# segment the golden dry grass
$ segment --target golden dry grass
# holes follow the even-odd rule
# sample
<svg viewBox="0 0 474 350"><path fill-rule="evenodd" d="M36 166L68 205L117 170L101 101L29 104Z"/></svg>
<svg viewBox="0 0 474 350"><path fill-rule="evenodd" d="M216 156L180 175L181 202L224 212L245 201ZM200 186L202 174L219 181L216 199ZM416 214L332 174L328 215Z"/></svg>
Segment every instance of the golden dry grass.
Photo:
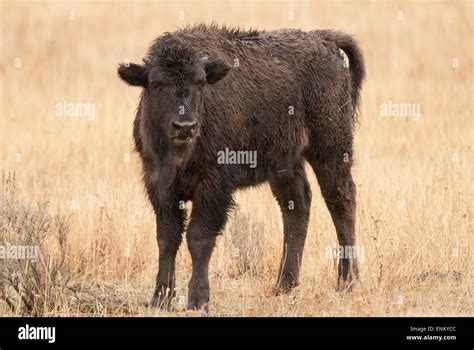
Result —
<svg viewBox="0 0 474 350"><path fill-rule="evenodd" d="M367 79L363 89L361 118L356 134L356 163L354 171L358 192L357 226L358 242L364 248L365 258L361 263L361 286L356 292L347 295L335 292L336 273L334 260L325 257L325 250L336 242L335 231L312 173L313 202L300 286L292 295L273 297L269 292L276 278L282 242L282 225L278 208L267 185L237 193L239 208L233 215L218 243L211 262L211 315L256 316L473 315L472 278L473 256L473 124L473 3L456 1L384 2L353 1L275 2L271 1L137 2L1 2L1 82L0 169L15 171L21 195L32 201L49 201L53 210L69 214L71 225L69 260L75 282L112 284L134 291L130 307L138 315L183 315L182 311L167 313L147 310L139 305L151 296L157 263L153 216L140 181L140 163L132 148L131 126L140 89L126 87L116 76L116 65L126 59L140 61L152 39L163 32L190 23L215 21L224 24L265 29L284 27L339 29L356 35L364 49L367 68ZM96 119L56 117L55 105L64 101L95 103ZM421 118L381 118L380 105L389 101L421 104ZM177 259L177 300L183 302L191 269L189 253L183 244ZM460 272L459 280L438 275L452 271ZM77 315L78 311L69 306L62 314ZM288 20L288 11L294 11L294 20ZM14 66L16 58L21 59L21 67ZM254 258L243 261L245 252Z"/></svg>

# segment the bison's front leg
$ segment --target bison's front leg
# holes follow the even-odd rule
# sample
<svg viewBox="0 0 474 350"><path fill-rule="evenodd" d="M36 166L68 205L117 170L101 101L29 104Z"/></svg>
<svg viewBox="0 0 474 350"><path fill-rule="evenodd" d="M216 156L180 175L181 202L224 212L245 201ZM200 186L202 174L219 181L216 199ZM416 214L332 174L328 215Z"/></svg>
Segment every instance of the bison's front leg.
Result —
<svg viewBox="0 0 474 350"><path fill-rule="evenodd" d="M184 230L185 212L179 208L179 200L173 203L168 206L164 206L159 208L156 213L157 239L159 251L159 264L155 290L151 303L151 306L165 309L169 308L171 300L175 294L175 260L178 249L182 239L182 234Z"/></svg>
<svg viewBox="0 0 474 350"><path fill-rule="evenodd" d="M284 236L283 254L280 265L278 278L275 293L288 292L298 284L299 274L310 215L311 201L312 193L306 175L303 162L300 160L291 173L289 171L277 173L270 180L271 189L279 204L283 216Z"/></svg>
<svg viewBox="0 0 474 350"><path fill-rule="evenodd" d="M188 300L188 309L208 311L208 304L210 297L208 270L209 263L213 249L215 245L216 237L225 225L228 211L232 204L232 192L230 191L223 193L222 188L214 191L207 189L205 193L196 193L193 203L193 209L187 235L187 242L192 260L192 276L189 283Z"/></svg>

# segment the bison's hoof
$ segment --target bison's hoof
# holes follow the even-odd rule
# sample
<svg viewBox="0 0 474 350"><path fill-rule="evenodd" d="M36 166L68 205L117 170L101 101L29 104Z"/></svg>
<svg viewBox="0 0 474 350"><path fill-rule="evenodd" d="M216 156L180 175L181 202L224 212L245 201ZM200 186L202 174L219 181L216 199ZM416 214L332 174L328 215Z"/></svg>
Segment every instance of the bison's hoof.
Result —
<svg viewBox="0 0 474 350"><path fill-rule="evenodd" d="M340 259L338 267L338 283L337 281L336 291L341 292L350 292L354 290L357 284L359 276L359 272L358 263L356 259Z"/></svg>
<svg viewBox="0 0 474 350"><path fill-rule="evenodd" d="M201 315L207 315L209 312L208 300L205 298L191 298L188 300L188 304L187 309L189 310L193 310L197 311L201 313Z"/></svg>
<svg viewBox="0 0 474 350"><path fill-rule="evenodd" d="M189 284L188 297L188 301L187 310L194 310L198 311L202 314L207 314L209 310L208 305L210 299L209 284L210 283L197 280L192 278Z"/></svg>
<svg viewBox="0 0 474 350"><path fill-rule="evenodd" d="M206 315L209 313L209 309L208 302L190 301L189 300L187 309L190 310L194 310L200 312L201 315Z"/></svg>

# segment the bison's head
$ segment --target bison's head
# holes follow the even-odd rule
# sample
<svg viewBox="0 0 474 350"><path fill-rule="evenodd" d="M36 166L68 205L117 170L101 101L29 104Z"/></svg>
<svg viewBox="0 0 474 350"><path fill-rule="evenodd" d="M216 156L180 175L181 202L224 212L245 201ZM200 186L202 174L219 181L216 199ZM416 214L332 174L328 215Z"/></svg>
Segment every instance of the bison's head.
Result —
<svg viewBox="0 0 474 350"><path fill-rule="evenodd" d="M223 60L219 58L208 58L198 54L193 50L180 43L173 40L168 40L163 42L156 42L145 59L143 65L133 64L121 64L118 69L118 73L122 80L133 86L140 86L144 88L142 99L141 109L150 126L176 150L186 150L199 134L202 117L203 96L206 92L206 86L218 82L228 73L230 66Z"/></svg>

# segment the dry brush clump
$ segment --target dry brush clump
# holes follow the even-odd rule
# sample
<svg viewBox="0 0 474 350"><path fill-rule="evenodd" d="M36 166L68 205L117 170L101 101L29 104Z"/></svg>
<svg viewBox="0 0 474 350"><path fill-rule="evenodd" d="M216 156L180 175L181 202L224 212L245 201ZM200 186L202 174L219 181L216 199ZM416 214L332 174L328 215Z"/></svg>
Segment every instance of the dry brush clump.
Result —
<svg viewBox="0 0 474 350"><path fill-rule="evenodd" d="M50 312L59 311L64 304L64 292L70 277L66 263L67 243L69 228L67 219L59 214L55 215L50 215L47 201L33 205L17 198L15 184L15 174L4 174L2 178L2 191L0 201L0 240L2 255L0 262L0 282L3 292L3 297L9 306L14 312L22 314L43 315Z"/></svg>
<svg viewBox="0 0 474 350"><path fill-rule="evenodd" d="M131 296L137 293L116 284L110 283L72 282L72 269L68 259L69 246L68 241L70 230L68 218L60 214L51 214L48 202L40 202L32 204L23 199L19 199L16 190L14 173L3 174L0 204L0 297L14 314L40 316L59 313L112 314L126 314L134 312L132 309L136 303Z"/></svg>

